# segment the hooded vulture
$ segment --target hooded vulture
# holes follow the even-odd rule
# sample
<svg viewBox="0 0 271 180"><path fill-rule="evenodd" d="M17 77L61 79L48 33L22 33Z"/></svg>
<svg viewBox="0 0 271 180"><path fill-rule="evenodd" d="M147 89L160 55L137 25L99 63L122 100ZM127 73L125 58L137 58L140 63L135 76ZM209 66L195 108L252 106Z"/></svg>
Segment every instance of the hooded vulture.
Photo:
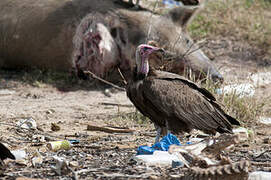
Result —
<svg viewBox="0 0 271 180"><path fill-rule="evenodd" d="M183 132L189 132L193 129L199 129L206 133L213 134L217 132L222 133L232 133L232 125L241 125L238 121L224 112L216 102L215 97L210 92L179 75L162 71L153 70L149 65L148 57L154 53L159 53L163 55L166 52L162 49L148 45L142 44L137 47L136 52L136 66L133 72L133 78L127 85L126 89L127 95L131 101L139 111L153 122L157 131L155 142L158 142L161 134L165 135L167 133L172 132L176 134Z"/></svg>

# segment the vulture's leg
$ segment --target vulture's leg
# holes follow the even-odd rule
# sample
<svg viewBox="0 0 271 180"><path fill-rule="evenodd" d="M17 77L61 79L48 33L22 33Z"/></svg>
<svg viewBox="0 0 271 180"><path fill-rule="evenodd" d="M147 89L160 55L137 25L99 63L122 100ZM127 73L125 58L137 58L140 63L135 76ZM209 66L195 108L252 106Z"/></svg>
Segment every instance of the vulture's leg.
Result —
<svg viewBox="0 0 271 180"><path fill-rule="evenodd" d="M156 134L155 143L158 143L161 135L162 129L162 128L157 125L155 125L156 130Z"/></svg>
<svg viewBox="0 0 271 180"><path fill-rule="evenodd" d="M136 0L136 3L135 5L138 9L139 5L139 0Z"/></svg>
<svg viewBox="0 0 271 180"><path fill-rule="evenodd" d="M133 4L133 0L129 0L129 3L132 4Z"/></svg>
<svg viewBox="0 0 271 180"><path fill-rule="evenodd" d="M165 128L166 135L172 132L169 130L168 121L166 121L166 130Z"/></svg>

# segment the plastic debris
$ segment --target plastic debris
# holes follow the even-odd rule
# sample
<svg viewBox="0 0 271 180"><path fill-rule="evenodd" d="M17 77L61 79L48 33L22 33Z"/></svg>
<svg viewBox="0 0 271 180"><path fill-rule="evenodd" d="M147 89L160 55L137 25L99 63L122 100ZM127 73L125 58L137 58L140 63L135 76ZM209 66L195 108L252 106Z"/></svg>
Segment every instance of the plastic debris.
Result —
<svg viewBox="0 0 271 180"><path fill-rule="evenodd" d="M172 8L176 6L184 6L184 4L183 3L179 1L169 0L163 0L163 4L166 5L167 8Z"/></svg>
<svg viewBox="0 0 271 180"><path fill-rule="evenodd" d="M12 91L7 89L3 89L1 90L0 91L0 96L2 96L11 95L15 93L15 91Z"/></svg>
<svg viewBox="0 0 271 180"><path fill-rule="evenodd" d="M191 144L194 143L195 143L205 140L202 138L195 137L193 138L188 139L190 140Z"/></svg>
<svg viewBox="0 0 271 180"><path fill-rule="evenodd" d="M29 119L20 119L17 123L18 126L22 128L29 129L37 129L37 124L35 120L31 118L27 118Z"/></svg>
<svg viewBox="0 0 271 180"><path fill-rule="evenodd" d="M66 140L62 140L64 141L56 141L50 142L46 145L49 150L53 151L57 152L55 151L62 150L67 150L71 149L71 145L70 141Z"/></svg>
<svg viewBox="0 0 271 180"><path fill-rule="evenodd" d="M240 141L253 140L254 138L254 132L251 130L247 129L243 127L238 127L240 128L233 129L233 133L236 134L238 134L240 139Z"/></svg>
<svg viewBox="0 0 271 180"><path fill-rule="evenodd" d="M252 97L255 93L255 89L253 85L248 83L243 83L245 84L239 84L229 85L222 88L216 89L216 93L219 94L226 94L224 95L234 94L241 98L246 97Z"/></svg>
<svg viewBox="0 0 271 180"><path fill-rule="evenodd" d="M20 160L25 159L26 155L26 154L25 150L20 149L18 150L11 151L11 152L15 157L16 160Z"/></svg>
<svg viewBox="0 0 271 180"><path fill-rule="evenodd" d="M156 151L151 155L136 155L133 159L137 161L138 162L143 162L147 165L167 166L177 167L178 166L184 166L184 163L179 160L178 156L177 156L174 154L170 154L166 151Z"/></svg>
<svg viewBox="0 0 271 180"><path fill-rule="evenodd" d="M41 154L40 154L38 150L35 151L37 152L35 152L31 161L33 166L35 167L41 165L43 162L43 158Z"/></svg>
<svg viewBox="0 0 271 180"><path fill-rule="evenodd" d="M55 167L52 167L55 172L59 175L67 174L70 170L68 166L67 162L64 158L56 156L53 156L53 158L56 164Z"/></svg>
<svg viewBox="0 0 271 180"><path fill-rule="evenodd" d="M152 146L140 146L137 150L137 154L133 159L137 161L138 162L143 162L147 165L169 166L175 167L179 166L183 166L184 164L178 157L178 156L174 154L170 154L167 152L170 146L171 145L175 144L176 145L181 145L180 141L177 138L177 137L170 133L169 134L163 137L160 142L156 143Z"/></svg>
<svg viewBox="0 0 271 180"><path fill-rule="evenodd" d="M269 84L271 84L271 72L261 72L259 73L253 74L251 77L252 80L255 86L261 86Z"/></svg>
<svg viewBox="0 0 271 180"><path fill-rule="evenodd" d="M270 180L271 178L271 172L257 171L249 173L249 177L248 180Z"/></svg>
<svg viewBox="0 0 271 180"><path fill-rule="evenodd" d="M271 117L260 117L259 122L266 125L271 125Z"/></svg>
<svg viewBox="0 0 271 180"><path fill-rule="evenodd" d="M32 138L33 139L32 142L38 143L42 143L46 142L45 137L46 136L40 135L33 135Z"/></svg>
<svg viewBox="0 0 271 180"><path fill-rule="evenodd" d="M177 138L177 137L170 133L169 134L163 137L160 142L157 143L150 147L148 146L140 146L137 150L137 155L149 154L153 154L154 152L158 150L163 151L168 151L170 145L174 144L177 145L181 145L180 141Z"/></svg>

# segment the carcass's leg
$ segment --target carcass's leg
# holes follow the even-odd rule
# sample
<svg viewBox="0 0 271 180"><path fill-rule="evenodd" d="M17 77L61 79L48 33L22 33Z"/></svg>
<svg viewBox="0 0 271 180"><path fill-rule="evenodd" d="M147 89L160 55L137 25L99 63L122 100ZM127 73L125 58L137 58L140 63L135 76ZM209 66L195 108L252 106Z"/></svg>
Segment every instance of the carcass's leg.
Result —
<svg viewBox="0 0 271 180"><path fill-rule="evenodd" d="M155 125L156 131L157 131L156 134L155 143L158 143L161 135L162 128L157 125Z"/></svg>

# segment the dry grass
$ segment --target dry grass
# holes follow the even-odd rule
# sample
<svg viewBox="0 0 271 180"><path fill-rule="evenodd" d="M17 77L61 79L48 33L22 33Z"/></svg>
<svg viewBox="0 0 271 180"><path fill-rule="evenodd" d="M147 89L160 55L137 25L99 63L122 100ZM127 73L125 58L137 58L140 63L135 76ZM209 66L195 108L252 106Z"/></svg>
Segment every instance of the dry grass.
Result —
<svg viewBox="0 0 271 180"><path fill-rule="evenodd" d="M242 126L253 126L261 116L270 116L271 112L269 112L269 108L271 104L271 99L269 98L263 99L260 97L255 96L249 97L248 96L240 97L233 92L234 93L227 94L221 93L223 94L217 94L215 90L219 87L215 84L214 84L208 80L206 84L202 85L215 95L218 102L222 107L222 109L230 115L234 117L239 121L241 122ZM239 84L237 81L236 83L232 83L235 84Z"/></svg>
<svg viewBox="0 0 271 180"><path fill-rule="evenodd" d="M193 38L198 39L207 38L217 36L232 36L239 40L243 41L256 46L260 48L265 52L271 55L271 10L270 12L271 5L271 1L265 0L236 0L232 1L222 0L210 0L206 5L206 6L193 21L189 26L189 30Z"/></svg>

